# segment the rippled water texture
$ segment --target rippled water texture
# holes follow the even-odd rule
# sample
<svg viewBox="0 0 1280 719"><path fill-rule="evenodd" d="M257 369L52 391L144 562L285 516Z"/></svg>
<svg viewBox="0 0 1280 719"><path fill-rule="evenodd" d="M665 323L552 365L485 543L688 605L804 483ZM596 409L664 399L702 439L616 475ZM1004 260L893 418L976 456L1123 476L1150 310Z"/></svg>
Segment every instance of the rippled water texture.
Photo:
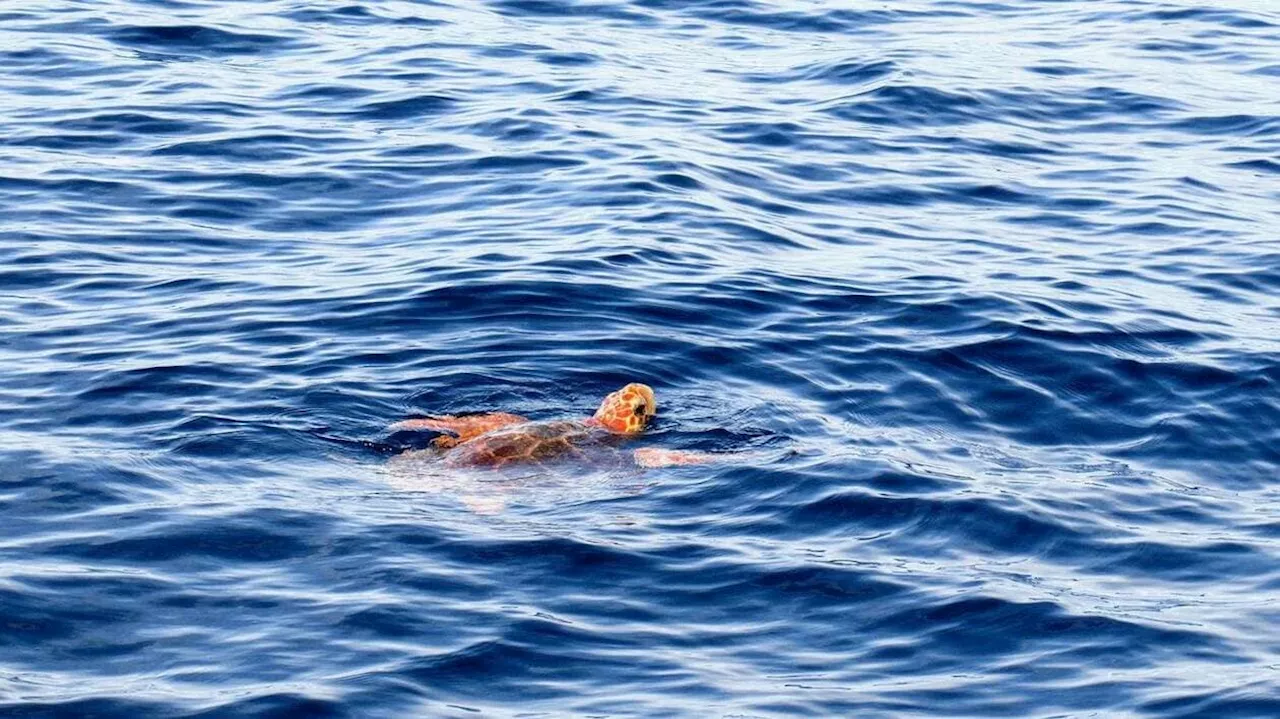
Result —
<svg viewBox="0 0 1280 719"><path fill-rule="evenodd" d="M564 716L1279 717L1280 704L1280 7L1270 0L924 2L443 0L397 1L4 0L0 27L0 715L27 717ZM420 413L510 409L538 419L578 417L630 379L655 386L660 422L638 445L742 454L723 464L642 471L614 461L486 475L399 461L387 424Z"/></svg>

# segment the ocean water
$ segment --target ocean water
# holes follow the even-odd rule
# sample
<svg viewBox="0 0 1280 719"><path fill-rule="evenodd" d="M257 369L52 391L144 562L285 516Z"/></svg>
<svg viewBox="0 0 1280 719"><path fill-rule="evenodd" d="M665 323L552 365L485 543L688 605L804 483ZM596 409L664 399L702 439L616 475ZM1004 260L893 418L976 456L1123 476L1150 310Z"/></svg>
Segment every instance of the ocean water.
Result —
<svg viewBox="0 0 1280 719"><path fill-rule="evenodd" d="M375 0L4 0L0 19L0 717L1280 717L1280 6L1271 0L1147 1ZM396 458L413 440L386 427L413 414L506 410L545 420L586 415L607 392L632 379L656 388L660 420L636 445L727 453L722 463L642 471L614 461L498 473L456 472Z"/></svg>

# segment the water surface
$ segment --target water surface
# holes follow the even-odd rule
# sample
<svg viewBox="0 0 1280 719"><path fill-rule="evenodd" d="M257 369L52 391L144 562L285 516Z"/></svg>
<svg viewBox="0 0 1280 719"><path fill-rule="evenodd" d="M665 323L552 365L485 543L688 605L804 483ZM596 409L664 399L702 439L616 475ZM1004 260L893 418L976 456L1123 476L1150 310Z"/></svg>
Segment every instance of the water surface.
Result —
<svg viewBox="0 0 1280 719"><path fill-rule="evenodd" d="M1280 717L1280 94L1280 14L1271 1L753 2L748 0L263 2L7 0L0 11L0 715L28 717L437 716ZM657 388L661 419L642 445L755 454L726 464L642 472L610 464L504 478L404 477L387 458L385 425L415 413L502 409L547 419L586 415L606 392L635 379Z"/></svg>

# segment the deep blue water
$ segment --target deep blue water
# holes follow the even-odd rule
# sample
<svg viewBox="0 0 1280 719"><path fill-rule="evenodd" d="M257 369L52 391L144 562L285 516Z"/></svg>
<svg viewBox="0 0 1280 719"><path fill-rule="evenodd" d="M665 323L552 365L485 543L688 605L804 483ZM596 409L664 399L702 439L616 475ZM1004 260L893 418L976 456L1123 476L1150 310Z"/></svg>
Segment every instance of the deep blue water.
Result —
<svg viewBox="0 0 1280 719"><path fill-rule="evenodd" d="M1270 0L797 2L636 0L386 1L5 0L0 11L0 709L3 717L804 716L911 717L1279 717L1280 703L1280 6ZM655 386L660 420L641 445L747 453L725 464L642 471L607 463L509 474L449 473L396 461L388 423L419 413L509 409L542 419L586 415L606 392L632 379Z"/></svg>

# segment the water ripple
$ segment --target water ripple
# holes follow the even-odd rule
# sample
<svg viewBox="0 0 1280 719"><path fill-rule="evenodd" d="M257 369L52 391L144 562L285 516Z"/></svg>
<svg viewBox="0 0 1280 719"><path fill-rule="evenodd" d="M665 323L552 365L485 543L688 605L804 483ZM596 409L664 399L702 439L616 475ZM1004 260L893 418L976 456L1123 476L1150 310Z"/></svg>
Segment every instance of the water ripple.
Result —
<svg viewBox="0 0 1280 719"><path fill-rule="evenodd" d="M1257 2L922 2L883 7L717 0L258 3L10 1L0 17L0 515L0 713L21 716L377 716L493 714L632 716L1066 716L1271 717L1279 714L1280 330L1276 12ZM586 415L604 393L634 379L655 385L663 411L641 445L741 454L723 464L643 472L613 460L576 468L471 474L395 457L431 437L385 429L407 415L507 409L541 420Z"/></svg>

